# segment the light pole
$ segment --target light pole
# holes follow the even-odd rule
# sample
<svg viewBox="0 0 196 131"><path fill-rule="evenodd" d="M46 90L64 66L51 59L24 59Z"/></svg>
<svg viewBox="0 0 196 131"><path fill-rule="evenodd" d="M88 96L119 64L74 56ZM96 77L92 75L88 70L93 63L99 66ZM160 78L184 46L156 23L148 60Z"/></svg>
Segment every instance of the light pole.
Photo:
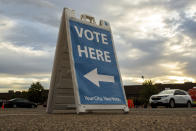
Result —
<svg viewBox="0 0 196 131"><path fill-rule="evenodd" d="M142 74L141 78L143 79L144 82L144 76Z"/></svg>

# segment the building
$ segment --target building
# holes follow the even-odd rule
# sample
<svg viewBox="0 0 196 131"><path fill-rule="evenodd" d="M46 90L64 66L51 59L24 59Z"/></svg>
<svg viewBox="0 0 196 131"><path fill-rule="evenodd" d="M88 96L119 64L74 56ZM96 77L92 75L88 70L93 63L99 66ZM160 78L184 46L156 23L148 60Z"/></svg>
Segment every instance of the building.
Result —
<svg viewBox="0 0 196 131"><path fill-rule="evenodd" d="M181 89L187 91L192 88L195 87L196 87L196 83L188 82L186 82L182 84L155 84L157 87L159 92L160 91L161 91L167 88L174 89ZM143 85L125 85L124 87L127 99L128 99L131 98L129 99L138 98L140 95L141 90L143 87Z"/></svg>

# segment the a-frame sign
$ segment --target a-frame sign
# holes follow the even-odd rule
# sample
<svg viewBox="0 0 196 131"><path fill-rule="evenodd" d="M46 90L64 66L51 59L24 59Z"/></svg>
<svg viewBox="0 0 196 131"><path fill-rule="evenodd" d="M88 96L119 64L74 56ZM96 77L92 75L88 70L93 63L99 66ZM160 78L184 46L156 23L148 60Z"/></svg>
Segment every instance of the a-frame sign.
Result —
<svg viewBox="0 0 196 131"><path fill-rule="evenodd" d="M109 23L101 19L99 25L95 24L95 18L87 15L81 15L81 19L76 18L73 10L65 8L63 11L57 44L53 68L50 85L48 101L47 106L47 112L51 113L57 110L64 110L75 109L77 113L92 111L97 110L122 110L125 112L129 111L127 104L126 98L120 74L116 57L111 30Z"/></svg>

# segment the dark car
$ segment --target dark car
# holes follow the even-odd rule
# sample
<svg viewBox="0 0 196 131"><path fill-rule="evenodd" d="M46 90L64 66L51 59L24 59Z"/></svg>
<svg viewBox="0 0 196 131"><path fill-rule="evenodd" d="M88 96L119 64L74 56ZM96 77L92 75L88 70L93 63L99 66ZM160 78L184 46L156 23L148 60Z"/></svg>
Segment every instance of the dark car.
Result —
<svg viewBox="0 0 196 131"><path fill-rule="evenodd" d="M47 107L47 102L46 100L43 104L43 107Z"/></svg>
<svg viewBox="0 0 196 131"><path fill-rule="evenodd" d="M0 108L2 106L3 102L4 101L0 99Z"/></svg>
<svg viewBox="0 0 196 131"><path fill-rule="evenodd" d="M37 107L37 104L34 103L29 101L29 100L21 98L13 98L15 99L8 100L5 105L5 107L10 108L19 108L17 107L22 108L33 108Z"/></svg>

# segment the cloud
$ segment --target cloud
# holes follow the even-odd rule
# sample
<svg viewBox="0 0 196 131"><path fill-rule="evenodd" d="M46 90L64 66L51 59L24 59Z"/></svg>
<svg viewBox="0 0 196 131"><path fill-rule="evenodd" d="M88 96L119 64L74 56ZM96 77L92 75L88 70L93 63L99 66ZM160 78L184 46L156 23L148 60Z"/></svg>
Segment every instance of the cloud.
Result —
<svg viewBox="0 0 196 131"><path fill-rule="evenodd" d="M20 0L12 1L0 0L0 14L2 14L8 17L17 19L26 20L34 22L38 22L44 24L46 24L52 26L58 27L59 23L58 21L59 19L59 15L61 15L57 13L59 13L58 7L56 7L53 3L46 0L37 1L31 0Z"/></svg>
<svg viewBox="0 0 196 131"><path fill-rule="evenodd" d="M0 73L9 74L22 74L41 73L47 73L51 71L52 63L52 57L54 53L42 50L33 50L32 47L18 46L14 45L10 43L4 43L0 42L0 61L1 59L0 68Z"/></svg>
<svg viewBox="0 0 196 131"><path fill-rule="evenodd" d="M78 0L69 0L65 1L61 0L58 1L46 0L37 1L33 0L16 0L14 1L0 0L0 71L1 78L0 88L4 86L7 88L11 87L17 89L25 87L33 82L30 81L42 80L48 89L50 73L52 66L59 27L62 10L64 6L74 9L78 18L80 14L88 14L95 16L97 24L99 19L104 19L110 22L121 72L124 84L140 84L144 81L141 78L142 74L147 79L151 79L159 83L161 82L166 83L190 81L195 81L196 73L195 67L196 37L196 0L158 0L139 0L135 1L123 0L119 1L109 0L105 1L105 0L96 1L86 0L82 2ZM10 85L2 82L6 79L10 81ZM38 79L35 74L41 74ZM42 74L49 74L47 76Z"/></svg>
<svg viewBox="0 0 196 131"><path fill-rule="evenodd" d="M34 83L39 82L37 81L41 82L41 83L45 88L49 87L50 74L36 74L20 75L12 75L2 74L1 72L0 77L0 92L7 92L9 90L19 91L22 90L28 90L31 84Z"/></svg>
<svg viewBox="0 0 196 131"><path fill-rule="evenodd" d="M6 26L0 26L0 28L2 28L2 30L0 30L0 32L2 35L0 37L0 41L8 41L17 45L25 45L33 47L36 49L47 48L54 48L54 47L56 43L58 29L56 28L39 23L37 23L29 21L15 19L11 19L7 18L8 19L1 22L2 24L6 22ZM49 36L51 37L48 37Z"/></svg>
<svg viewBox="0 0 196 131"><path fill-rule="evenodd" d="M178 29L184 33L185 34L189 36L191 37L189 38L195 39L196 37L195 31L196 29L196 20L194 20L195 18L188 18L184 17L186 18L181 18L183 19ZM195 17L196 17L196 15L194 16Z"/></svg>
<svg viewBox="0 0 196 131"><path fill-rule="evenodd" d="M193 18L194 14L190 7L194 9L193 3L196 1L186 1L182 0L178 1L165 1L163 0L159 1L153 0L149 1L147 0L143 0L135 2L130 2L126 0L125 1L115 2L109 5L105 5L106 13L110 14L110 19L112 19L112 27L114 34L114 39L117 49L117 53L120 59L119 59L122 75L125 78L127 78L130 80L128 81L124 79L125 84L141 83L140 77L143 75L150 79L154 79L169 83L176 82L168 76L176 76L183 77L187 76L192 78L194 73L196 75L195 69L189 65L194 65L191 59L194 55L195 49L194 38L189 34L194 33L194 22L192 18L187 19L187 17L192 16ZM183 68L178 69L176 66L175 69L169 69L169 63L178 63L178 65L184 65ZM129 52L133 53L132 57L128 57L130 56ZM189 70L192 70L192 77L191 76ZM161 64L168 65L168 66L160 66ZM184 14L184 18L182 20L182 14ZM194 79L185 79L193 81ZM185 80L180 79L182 83ZM189 25L191 27L185 27ZM130 78L135 78L133 79L129 79Z"/></svg>

